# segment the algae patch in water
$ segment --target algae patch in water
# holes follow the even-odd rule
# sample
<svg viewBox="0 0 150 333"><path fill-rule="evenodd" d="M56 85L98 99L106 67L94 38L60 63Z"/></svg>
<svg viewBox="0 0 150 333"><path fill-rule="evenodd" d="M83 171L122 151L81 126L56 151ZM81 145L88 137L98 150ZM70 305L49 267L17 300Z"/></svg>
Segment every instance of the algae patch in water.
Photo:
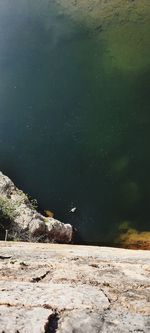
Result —
<svg viewBox="0 0 150 333"><path fill-rule="evenodd" d="M105 31L106 50L103 59L103 63L105 67L106 71L116 70L124 73L125 74L132 73L132 74L144 71L150 66L150 49L149 45L150 35L150 31L148 22L143 23L137 22L133 23L129 22L120 26L116 26L109 30Z"/></svg>
<svg viewBox="0 0 150 333"><path fill-rule="evenodd" d="M145 249L149 250L150 248L150 231L139 231L134 227L133 227L131 222L127 221L125 221L121 223L119 227L119 235L116 239L116 242L122 246L127 248L136 249Z"/></svg>
<svg viewBox="0 0 150 333"><path fill-rule="evenodd" d="M77 0L73 1L63 0L56 0L57 3L63 12L67 15L78 25L85 28L89 33L93 33L92 38L99 35L105 40L106 48L104 53L103 64L107 72L112 70L119 70L124 72L138 72L147 68L150 64L150 48L149 44L150 36L150 27L149 23L150 17L150 4L148 0L139 1L119 0L104 1L100 0Z"/></svg>

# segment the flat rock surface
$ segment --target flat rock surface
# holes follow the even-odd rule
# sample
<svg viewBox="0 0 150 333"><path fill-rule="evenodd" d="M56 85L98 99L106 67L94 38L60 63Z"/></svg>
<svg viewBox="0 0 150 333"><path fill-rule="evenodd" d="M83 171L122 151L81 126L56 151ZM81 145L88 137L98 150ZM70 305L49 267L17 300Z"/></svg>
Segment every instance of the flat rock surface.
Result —
<svg viewBox="0 0 150 333"><path fill-rule="evenodd" d="M1 242L0 264L1 268L0 279L0 333L66 333L133 332L150 332L150 251L117 249L113 248L84 246L10 242Z"/></svg>

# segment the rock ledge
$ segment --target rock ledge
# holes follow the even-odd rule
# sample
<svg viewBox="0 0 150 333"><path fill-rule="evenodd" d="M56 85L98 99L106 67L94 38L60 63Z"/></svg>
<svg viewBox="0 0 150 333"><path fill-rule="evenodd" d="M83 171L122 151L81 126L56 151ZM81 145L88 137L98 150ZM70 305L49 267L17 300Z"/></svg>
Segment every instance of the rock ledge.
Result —
<svg viewBox="0 0 150 333"><path fill-rule="evenodd" d="M109 333L150 332L150 323L149 319L150 311L150 286L149 282L150 268L150 251L141 251L99 247L32 243L6 242L1 242L0 246L1 248L0 263L1 268L0 279L0 332L11 333L49 333Z"/></svg>

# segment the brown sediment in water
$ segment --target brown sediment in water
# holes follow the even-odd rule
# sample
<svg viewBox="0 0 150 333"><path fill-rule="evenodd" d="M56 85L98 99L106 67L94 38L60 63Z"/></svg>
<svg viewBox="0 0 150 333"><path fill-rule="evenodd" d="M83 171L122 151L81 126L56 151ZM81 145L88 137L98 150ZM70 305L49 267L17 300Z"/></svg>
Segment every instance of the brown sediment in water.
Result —
<svg viewBox="0 0 150 333"><path fill-rule="evenodd" d="M48 210L44 210L45 215L48 217L54 218L52 217L54 217L54 213L52 211Z"/></svg>
<svg viewBox="0 0 150 333"><path fill-rule="evenodd" d="M135 229L130 228L124 232L122 232L119 236L117 240L119 245L122 247L130 249L137 249L150 250L150 231L144 231L140 232Z"/></svg>

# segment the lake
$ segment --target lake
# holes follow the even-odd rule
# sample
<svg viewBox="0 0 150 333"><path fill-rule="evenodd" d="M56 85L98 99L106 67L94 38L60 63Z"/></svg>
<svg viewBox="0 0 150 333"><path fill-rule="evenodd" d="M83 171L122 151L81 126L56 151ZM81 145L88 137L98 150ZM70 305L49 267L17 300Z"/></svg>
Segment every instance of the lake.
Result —
<svg viewBox="0 0 150 333"><path fill-rule="evenodd" d="M83 18L76 12L64 5L67 1L54 1L0 0L0 169L11 178L24 191L37 199L40 211L46 209L54 212L55 217L66 223L71 223L78 231L78 242L90 244L112 244L116 242L116 235L124 230L149 231L150 177L150 155L149 151L150 135L149 90L150 46L149 48L150 32L147 15L144 18L144 9L129 7L127 17L122 17L120 12L112 17L110 21L97 24L94 18L86 19L86 9ZM70 210L76 206L76 211L72 214ZM89 13L94 13L94 9L90 9Z"/></svg>

